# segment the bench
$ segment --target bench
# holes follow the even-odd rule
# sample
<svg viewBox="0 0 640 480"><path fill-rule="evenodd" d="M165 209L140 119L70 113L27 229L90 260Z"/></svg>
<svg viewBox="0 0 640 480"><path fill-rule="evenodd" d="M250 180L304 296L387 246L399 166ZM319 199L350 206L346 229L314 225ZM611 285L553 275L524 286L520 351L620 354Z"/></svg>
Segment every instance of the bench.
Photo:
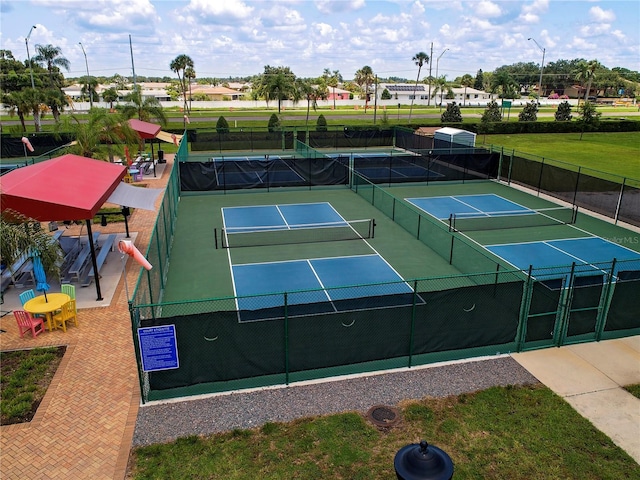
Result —
<svg viewBox="0 0 640 480"><path fill-rule="evenodd" d="M87 242L82 248L78 255L73 262L67 273L65 277L62 281L62 283L69 283L72 279L76 278L80 281L80 274L84 268L85 263L86 263L90 256L90 244ZM100 235L100 232L94 232L93 235L93 240L94 244L96 244Z"/></svg>
<svg viewBox="0 0 640 480"><path fill-rule="evenodd" d="M117 234L110 234L103 243L98 252L96 259L96 264L99 273L101 268L107 257L109 252L113 251L113 247ZM84 276L81 282L81 286L89 286L91 283L95 275L93 265L91 265L88 274Z"/></svg>

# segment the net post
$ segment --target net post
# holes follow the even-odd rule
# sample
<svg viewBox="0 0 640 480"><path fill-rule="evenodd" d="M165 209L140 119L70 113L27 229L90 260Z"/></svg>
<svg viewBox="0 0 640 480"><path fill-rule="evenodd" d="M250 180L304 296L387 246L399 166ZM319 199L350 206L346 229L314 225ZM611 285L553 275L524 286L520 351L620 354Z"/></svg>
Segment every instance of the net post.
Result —
<svg viewBox="0 0 640 480"><path fill-rule="evenodd" d="M214 228L214 237L215 249L218 249L218 241L217 228Z"/></svg>
<svg viewBox="0 0 640 480"><path fill-rule="evenodd" d="M454 248L455 236L453 235L451 235L451 240L450 253L449 264L452 265L453 253Z"/></svg>
<svg viewBox="0 0 640 480"><path fill-rule="evenodd" d="M375 232L375 225L376 227L375 219L372 218L370 221L370 230L369 232L370 238L374 238Z"/></svg>
<svg viewBox="0 0 640 480"><path fill-rule="evenodd" d="M452 212L449 217L449 232L454 231L455 228L454 223L454 215Z"/></svg>

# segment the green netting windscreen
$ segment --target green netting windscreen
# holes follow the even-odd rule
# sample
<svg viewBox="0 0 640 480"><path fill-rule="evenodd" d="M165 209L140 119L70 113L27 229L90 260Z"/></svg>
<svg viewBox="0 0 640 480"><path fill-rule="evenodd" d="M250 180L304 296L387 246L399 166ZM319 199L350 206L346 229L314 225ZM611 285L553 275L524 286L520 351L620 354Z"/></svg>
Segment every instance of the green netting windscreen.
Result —
<svg viewBox="0 0 640 480"><path fill-rule="evenodd" d="M611 332L628 330L640 328L640 315L638 315L638 298L640 298L640 269L636 262L620 262L618 265L617 280L613 287L613 294L609 308L606 323L604 329L607 332Z"/></svg>

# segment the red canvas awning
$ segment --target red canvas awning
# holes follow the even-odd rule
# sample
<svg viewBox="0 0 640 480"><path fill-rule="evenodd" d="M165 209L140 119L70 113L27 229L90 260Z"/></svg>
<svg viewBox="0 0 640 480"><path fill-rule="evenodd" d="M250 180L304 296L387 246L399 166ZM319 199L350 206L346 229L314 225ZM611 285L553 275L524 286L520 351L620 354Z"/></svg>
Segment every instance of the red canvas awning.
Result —
<svg viewBox="0 0 640 480"><path fill-rule="evenodd" d="M38 221L82 220L91 219L102 206L119 184L126 173L126 167L76 155L68 154L33 165L16 169L0 177L0 199L2 211L12 209Z"/></svg>
<svg viewBox="0 0 640 480"><path fill-rule="evenodd" d="M161 126L147 122L135 119L128 120L129 124L133 130L135 130L142 139L151 139L155 138L158 133L161 129Z"/></svg>

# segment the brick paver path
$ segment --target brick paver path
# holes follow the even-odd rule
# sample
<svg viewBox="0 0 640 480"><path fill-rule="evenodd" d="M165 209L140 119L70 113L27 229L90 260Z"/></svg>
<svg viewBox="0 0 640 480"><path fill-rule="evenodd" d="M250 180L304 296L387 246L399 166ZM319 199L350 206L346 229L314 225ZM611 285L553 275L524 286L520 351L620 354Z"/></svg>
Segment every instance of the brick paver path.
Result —
<svg viewBox="0 0 640 480"><path fill-rule="evenodd" d="M79 327L70 326L65 334L60 330L39 334L34 340L29 333L20 339L14 317L10 314L0 319L0 328L7 333L0 334L0 349L4 351L43 346L67 345L67 350L49 388L32 421L28 423L0 427L0 476L3 480L16 479L125 479L127 463L139 404L139 385L133 346L131 325L122 277L109 307L79 310ZM158 212L136 209L130 219L130 232L138 232L135 244L144 253ZM144 178L150 188L165 187L174 160L169 156L162 178ZM126 269L128 286L134 286L139 272L130 259ZM100 228L106 233L124 231L121 224Z"/></svg>

